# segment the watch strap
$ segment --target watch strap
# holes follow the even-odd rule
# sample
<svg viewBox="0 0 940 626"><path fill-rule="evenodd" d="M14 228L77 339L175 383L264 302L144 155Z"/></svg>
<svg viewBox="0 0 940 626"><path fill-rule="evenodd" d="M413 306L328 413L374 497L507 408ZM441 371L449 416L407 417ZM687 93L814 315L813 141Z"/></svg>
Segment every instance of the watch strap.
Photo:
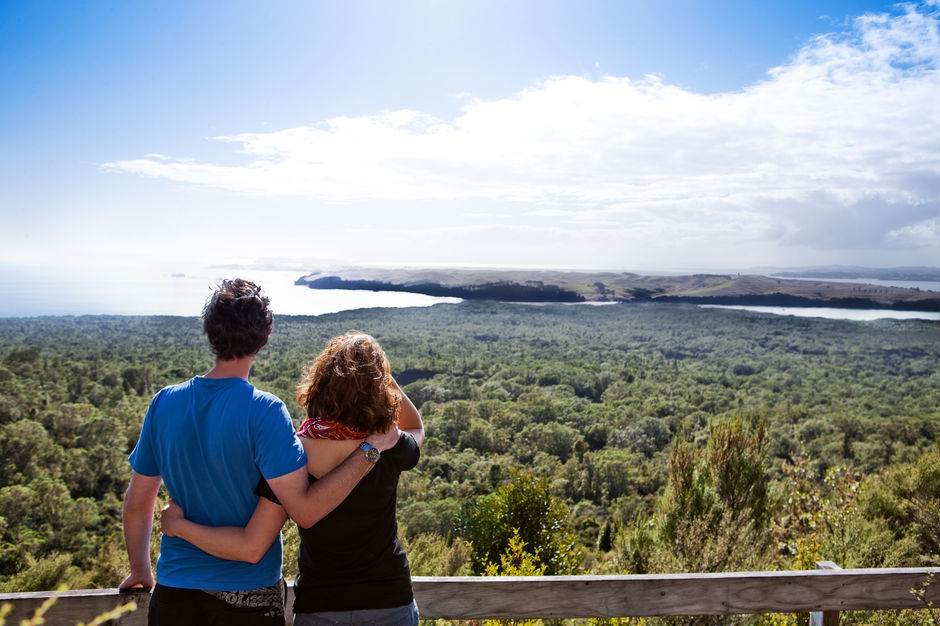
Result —
<svg viewBox="0 0 940 626"><path fill-rule="evenodd" d="M378 448L366 442L362 442L359 447L364 453L367 460L374 464L377 463L380 458L381 454Z"/></svg>

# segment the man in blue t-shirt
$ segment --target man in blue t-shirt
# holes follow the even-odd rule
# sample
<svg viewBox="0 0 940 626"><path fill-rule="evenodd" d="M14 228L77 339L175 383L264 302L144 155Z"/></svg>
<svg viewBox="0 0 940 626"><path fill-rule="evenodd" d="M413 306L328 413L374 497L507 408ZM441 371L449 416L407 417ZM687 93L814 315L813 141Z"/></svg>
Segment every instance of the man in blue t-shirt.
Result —
<svg viewBox="0 0 940 626"><path fill-rule="evenodd" d="M305 452L295 435L289 414L280 399L254 388L247 380L254 357L267 341L273 322L268 300L254 283L238 279L223 281L204 308L202 322L217 361L207 374L161 390L151 401L138 442L130 457L133 472L125 497L123 515L125 539L131 572L119 587L154 587L148 615L149 624L181 626L214 623L238 625L284 624L284 584L281 576L282 548L280 539L258 550L258 562L231 561L213 557L180 538L162 536L155 586L149 552L155 502L161 481L193 521L212 526L246 526L259 500L252 492L263 476L293 520L304 527L311 526L338 505L374 464L374 460L358 450L322 480L308 485ZM365 443L382 450L392 447L398 438L397 432L370 436Z"/></svg>

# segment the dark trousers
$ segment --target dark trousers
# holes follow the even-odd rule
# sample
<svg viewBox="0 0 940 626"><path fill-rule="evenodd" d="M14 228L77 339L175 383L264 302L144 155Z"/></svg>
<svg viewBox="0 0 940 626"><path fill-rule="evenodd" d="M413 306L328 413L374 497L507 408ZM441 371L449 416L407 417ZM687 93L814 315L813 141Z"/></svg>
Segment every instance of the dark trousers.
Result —
<svg viewBox="0 0 940 626"><path fill-rule="evenodd" d="M157 584L154 588L149 605L148 618L148 626L284 626L285 622L283 600L283 593L280 607L270 604L259 606L252 606L253 602L244 603L228 602L221 598L201 590L175 588ZM283 587L283 580L279 584Z"/></svg>

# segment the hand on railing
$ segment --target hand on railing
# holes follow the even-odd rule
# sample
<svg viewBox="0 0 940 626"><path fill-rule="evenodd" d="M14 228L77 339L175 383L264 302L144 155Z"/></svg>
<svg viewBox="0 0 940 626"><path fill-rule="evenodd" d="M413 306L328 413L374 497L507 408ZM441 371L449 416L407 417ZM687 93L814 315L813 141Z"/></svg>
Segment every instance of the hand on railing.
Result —
<svg viewBox="0 0 940 626"><path fill-rule="evenodd" d="M149 590L154 586L155 582L152 571L147 572L131 573L120 584L118 588L122 590L134 588L140 588L143 590Z"/></svg>

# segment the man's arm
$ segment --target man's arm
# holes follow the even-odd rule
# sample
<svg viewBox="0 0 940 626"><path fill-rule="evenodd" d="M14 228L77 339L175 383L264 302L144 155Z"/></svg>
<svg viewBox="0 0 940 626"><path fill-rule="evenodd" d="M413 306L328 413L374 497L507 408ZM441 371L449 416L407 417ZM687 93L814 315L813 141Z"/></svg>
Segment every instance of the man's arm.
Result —
<svg viewBox="0 0 940 626"><path fill-rule="evenodd" d="M375 465L366 459L365 454L357 448L343 463L312 484L309 484L306 467L300 468L290 473L267 481L289 516L302 528L310 527L328 514L345 499L356 485ZM398 429L393 427L386 433L371 434L365 441L383 451L388 450L397 443L399 436Z"/></svg>
<svg viewBox="0 0 940 626"><path fill-rule="evenodd" d="M204 551L219 558L256 563L262 559L278 536L288 516L282 507L262 497L246 527L215 527L201 525L186 519L182 510L176 502L172 501L161 512L161 530L165 535L180 537Z"/></svg>
<svg viewBox="0 0 940 626"><path fill-rule="evenodd" d="M153 587L154 579L150 557L150 542L154 510L157 496L162 480L160 476L146 476L133 472L130 482L125 494L122 514L125 542L131 572L120 585L120 588L139 587Z"/></svg>

